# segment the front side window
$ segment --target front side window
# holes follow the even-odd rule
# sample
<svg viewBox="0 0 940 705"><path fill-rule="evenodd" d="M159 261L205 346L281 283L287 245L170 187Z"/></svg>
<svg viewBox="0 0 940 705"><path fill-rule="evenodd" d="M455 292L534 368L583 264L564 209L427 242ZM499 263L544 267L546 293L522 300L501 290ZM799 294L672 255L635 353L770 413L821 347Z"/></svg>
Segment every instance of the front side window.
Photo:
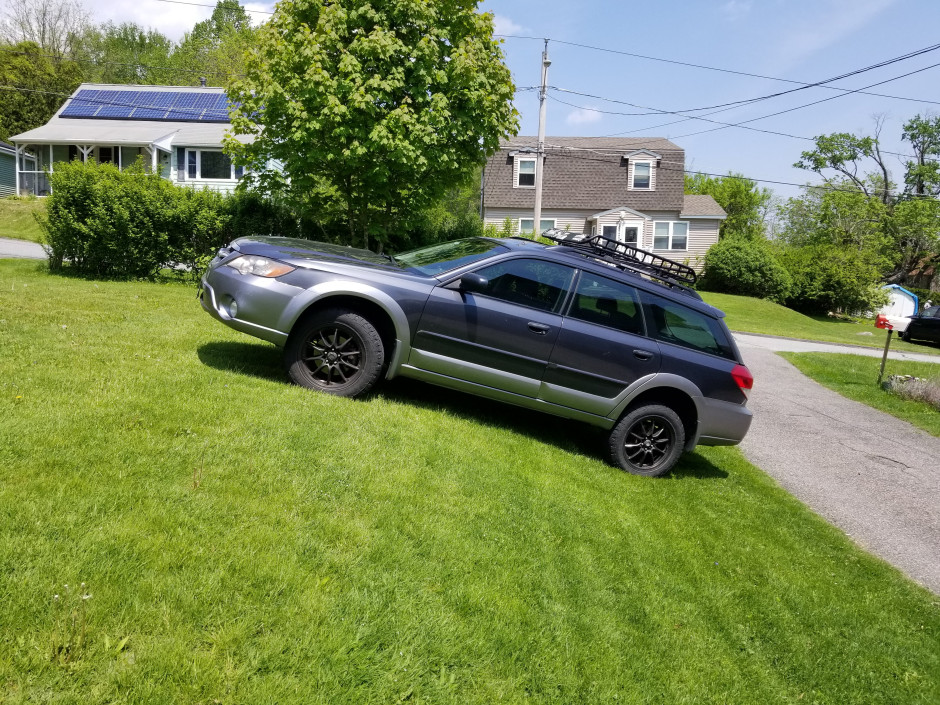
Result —
<svg viewBox="0 0 940 705"><path fill-rule="evenodd" d="M643 335L644 327L637 292L633 287L584 271L581 276L568 316L574 318L629 333Z"/></svg>
<svg viewBox="0 0 940 705"><path fill-rule="evenodd" d="M633 167L633 176L632 189L651 189L651 175L652 167L651 162L634 162Z"/></svg>
<svg viewBox="0 0 940 705"><path fill-rule="evenodd" d="M533 223L534 219L530 218L523 218L519 220L520 226L520 233L533 233ZM541 219L540 221L541 225L539 231L541 233L548 229L553 229L556 223L555 219Z"/></svg>
<svg viewBox="0 0 940 705"><path fill-rule="evenodd" d="M536 159L517 159L518 167L517 186L522 187L535 187L535 181Z"/></svg>
<svg viewBox="0 0 940 705"><path fill-rule="evenodd" d="M677 303L649 293L644 293L644 299L651 336L661 341L733 360L736 358L725 333L718 321L704 314Z"/></svg>
<svg viewBox="0 0 940 705"><path fill-rule="evenodd" d="M484 295L544 311L559 312L574 276L574 269L560 264L534 259L510 259L476 271L488 280L488 285Z"/></svg>
<svg viewBox="0 0 940 705"><path fill-rule="evenodd" d="M186 150L186 166L188 179L234 180L240 178L243 174L243 169L240 168L233 170L230 157L219 150Z"/></svg>
<svg viewBox="0 0 940 705"><path fill-rule="evenodd" d="M684 222L673 222L659 221L654 224L654 250L688 250L688 223Z"/></svg>

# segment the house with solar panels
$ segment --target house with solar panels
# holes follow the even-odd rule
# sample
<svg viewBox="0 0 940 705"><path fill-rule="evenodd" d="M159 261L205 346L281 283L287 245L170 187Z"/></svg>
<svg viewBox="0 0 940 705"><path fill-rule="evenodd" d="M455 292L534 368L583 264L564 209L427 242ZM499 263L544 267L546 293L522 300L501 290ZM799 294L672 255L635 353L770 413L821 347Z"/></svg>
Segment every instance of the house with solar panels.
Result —
<svg viewBox="0 0 940 705"><path fill-rule="evenodd" d="M55 170L55 164L80 158L84 161L91 159L125 168L140 158L153 171L178 184L223 191L232 191L244 173L222 151L222 140L229 128L228 99L222 88L89 84L82 84L44 126L10 137L16 156L15 181L16 194L44 196L50 192L46 172Z"/></svg>

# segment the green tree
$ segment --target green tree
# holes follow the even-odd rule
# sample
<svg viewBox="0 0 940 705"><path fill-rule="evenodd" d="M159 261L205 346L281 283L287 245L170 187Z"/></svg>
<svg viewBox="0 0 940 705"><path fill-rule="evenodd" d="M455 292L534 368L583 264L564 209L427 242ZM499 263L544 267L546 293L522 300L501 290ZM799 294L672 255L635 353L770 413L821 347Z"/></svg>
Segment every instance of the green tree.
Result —
<svg viewBox="0 0 940 705"><path fill-rule="evenodd" d="M196 85L201 77L206 77L210 85L222 85L244 72L246 53L254 43L256 31L252 28L249 15L237 0L218 0L210 18L195 25L192 31L185 35L173 53L172 62L177 69L176 80L179 85Z"/></svg>
<svg viewBox="0 0 940 705"><path fill-rule="evenodd" d="M773 195L769 189L758 187L757 183L738 174L729 173L727 177L713 177L702 174L686 174L685 179L685 194L711 195L729 216L720 225L719 238L734 236L755 240L763 238L765 227L764 221L771 204Z"/></svg>
<svg viewBox="0 0 940 705"><path fill-rule="evenodd" d="M230 137L228 144L239 162L253 167L264 187L286 186L296 199L303 195L323 213L342 219L349 243L396 247L396 231L405 227L452 187L459 184L517 128L517 114L512 105L514 86L493 33L492 15L476 13L476 0L282 0L270 21L260 28L257 48L248 55L246 79L234 82L228 95L240 106L233 120L233 134L253 137L246 145ZM260 170L271 159L283 164L284 176Z"/></svg>
<svg viewBox="0 0 940 705"><path fill-rule="evenodd" d="M173 43L160 32L131 23L107 24L89 29L83 37L80 55L83 61L84 79L89 82L124 84L142 84L167 85L175 83L175 73L169 67L171 54L174 48Z"/></svg>
<svg viewBox="0 0 940 705"><path fill-rule="evenodd" d="M19 90L0 90L0 140L5 140L9 137L45 124L64 101L63 94L71 94L81 81L81 70L76 63L66 60L53 59L38 45L32 42L21 42L0 53L0 85L14 86Z"/></svg>
<svg viewBox="0 0 940 705"><path fill-rule="evenodd" d="M902 138L910 144L914 153L914 160L906 162L905 184L907 193L917 196L940 196L940 134L940 116L930 116L924 117L917 115L904 125Z"/></svg>

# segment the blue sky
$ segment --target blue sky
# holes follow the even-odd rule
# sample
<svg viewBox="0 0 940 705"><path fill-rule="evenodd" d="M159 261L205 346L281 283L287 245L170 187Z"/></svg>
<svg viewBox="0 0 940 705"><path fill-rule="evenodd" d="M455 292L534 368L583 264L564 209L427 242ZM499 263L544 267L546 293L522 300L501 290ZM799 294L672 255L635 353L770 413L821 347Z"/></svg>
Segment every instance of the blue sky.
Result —
<svg viewBox="0 0 940 705"><path fill-rule="evenodd" d="M721 174L733 171L764 180L803 183L815 176L791 167L810 141L731 127L696 135L692 133L721 126L693 119L662 127L683 117L671 115L616 115L609 112L683 111L753 98L799 87L795 84L689 67L572 46L562 41L807 83L820 81L940 43L940 0L659 0L644 3L619 0L483 0L480 9L494 14L497 33L550 38L550 86L598 97L594 98L551 90L548 106L547 135L616 135L668 137L686 150L687 168ZM877 93L916 99L904 100L861 94L842 95L824 103L749 123L754 128L805 137L839 131L871 134L875 116L883 116L882 143L885 150L907 153L899 137L903 123L915 114L940 113L940 66L869 89ZM150 0L114 0L89 6L96 20L134 21L155 27L176 40L194 23L209 16L211 9ZM737 123L837 95L837 91L816 87L713 114L710 119ZM538 85L542 40L506 38L503 47L516 84L522 88ZM857 89L940 63L940 49L832 83L839 88ZM524 90L516 94L523 135L537 134L538 104L536 91ZM781 197L798 194L798 187L763 183ZM244 3L249 10L272 10L272 2ZM903 173L898 157L888 156L896 179ZM600 98L629 102L646 108L637 108Z"/></svg>

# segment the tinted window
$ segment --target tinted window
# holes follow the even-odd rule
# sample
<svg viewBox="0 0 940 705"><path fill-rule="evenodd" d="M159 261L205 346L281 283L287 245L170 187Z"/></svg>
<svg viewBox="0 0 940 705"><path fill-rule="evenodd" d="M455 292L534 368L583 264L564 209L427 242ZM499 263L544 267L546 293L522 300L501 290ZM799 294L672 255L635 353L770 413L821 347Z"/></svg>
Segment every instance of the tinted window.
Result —
<svg viewBox="0 0 940 705"><path fill-rule="evenodd" d="M567 316L588 322L602 325L626 332L643 335L644 330L642 316L636 290L629 286L588 272L583 271Z"/></svg>
<svg viewBox="0 0 940 705"><path fill-rule="evenodd" d="M500 252L508 251L508 248L493 241L479 238L473 238L453 241L418 249L394 256L396 263L425 275L433 276L482 259Z"/></svg>
<svg viewBox="0 0 940 705"><path fill-rule="evenodd" d="M643 293L650 335L662 341L734 360L735 356L723 328L717 320L679 304L645 292Z"/></svg>
<svg viewBox="0 0 940 705"><path fill-rule="evenodd" d="M563 304L574 274L574 269L566 266L540 260L528 259L510 259L476 271L488 280L486 295L506 301L546 311L558 312Z"/></svg>

